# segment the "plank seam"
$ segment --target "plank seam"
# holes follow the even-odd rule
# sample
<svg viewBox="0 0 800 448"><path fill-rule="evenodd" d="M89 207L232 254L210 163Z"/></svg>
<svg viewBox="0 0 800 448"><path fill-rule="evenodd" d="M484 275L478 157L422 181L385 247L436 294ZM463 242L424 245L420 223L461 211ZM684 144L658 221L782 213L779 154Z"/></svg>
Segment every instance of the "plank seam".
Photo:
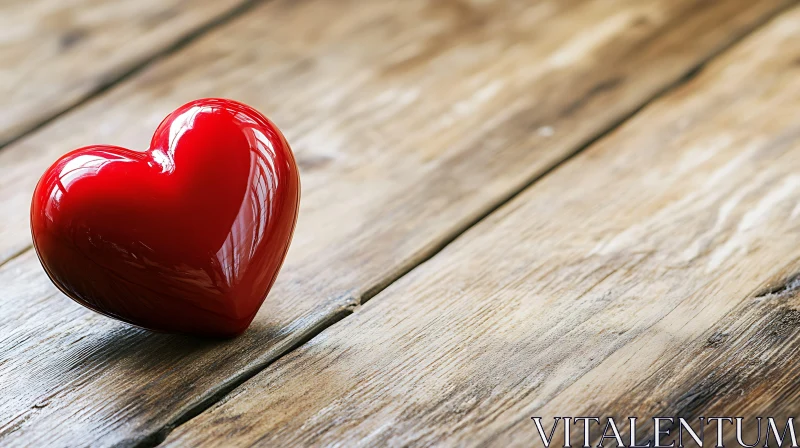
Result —
<svg viewBox="0 0 800 448"><path fill-rule="evenodd" d="M721 316L718 322L722 322L740 311L740 306L748 300L756 300L768 298L789 297L797 294L800 289L800 272L789 277L778 286L770 288L757 288L753 291L744 295L737 304ZM498 436L510 428L531 417L527 415L510 423L503 428L484 440L479 446L486 446ZM625 343L598 362L594 367L580 375L571 383L574 384L597 369L605 360L611 358L614 354L629 344ZM675 305L672 309L659 319L646 327L642 334L669 316L689 298L686 298ZM714 343L707 334L714 328L712 327L690 340L689 344L695 344L703 340ZM655 371L633 384L629 389L636 389L657 376L659 372ZM567 387L532 410L534 414L538 409L542 409L562 395L569 388ZM677 359L682 355L678 353L671 357L666 364ZM786 268L797 265L797 259L786 265ZM679 402L687 397L686 393L677 400Z"/></svg>
<svg viewBox="0 0 800 448"><path fill-rule="evenodd" d="M9 263L18 258L22 256L33 248L33 245L28 245L13 253L5 259L0 261L0 268L2 268Z"/></svg>
<svg viewBox="0 0 800 448"><path fill-rule="evenodd" d="M137 440L136 439L124 441L116 446L123 447L154 447L160 445L174 429L197 416L218 402L235 389L271 365L276 361L313 339L323 331L353 313L352 307L344 307L305 332L302 337L288 345L285 349L279 349L274 356L249 370L244 371L225 383L214 392L197 403L189 406L172 421L160 429Z"/></svg>
<svg viewBox="0 0 800 448"><path fill-rule="evenodd" d="M96 88L63 109L46 118L0 144L0 151L49 125L69 113L79 108L118 85L135 76L158 61L178 52L200 37L216 29L245 14L261 3L265 3L270 0L249 0L201 25L185 35L173 44L144 59L137 64L118 75L109 77L99 84ZM25 247L14 253L7 260L0 259L0 268L33 247L31 243Z"/></svg>
<svg viewBox="0 0 800 448"><path fill-rule="evenodd" d="M133 63L131 67L123 68L117 73L113 72L101 76L98 85L82 96L58 111L27 127L0 144L0 150L5 148L40 130L70 112L84 105L108 91L118 84L127 80L140 73L154 63L183 49L195 40L245 14L261 3L265 3L270 0L248 0L242 3L202 24L190 31L170 45Z"/></svg>
<svg viewBox="0 0 800 448"><path fill-rule="evenodd" d="M623 115L580 145L573 151L557 161L550 167L535 174L521 185L485 209L474 218L456 229L420 257L401 266L384 280L365 290L357 302L362 305L413 270L423 265L476 225L514 199L543 178L549 175L585 150L612 133L644 109L692 80L712 61L794 6L793 2L778 9L753 25L741 34L712 52L693 66L688 68L685 73L666 85L629 112ZM153 447L161 444L174 429L202 413L237 387L258 374L292 351L312 340L324 330L355 312L358 306L344 308L325 323L321 323L288 349L263 364L239 375L234 381L189 409L183 415L134 446L139 447Z"/></svg>
<svg viewBox="0 0 800 448"><path fill-rule="evenodd" d="M472 228L566 163L615 131L626 122L653 103L695 78L707 64L786 11L793 3L768 15L762 20L755 23L739 35L710 53L692 66L688 67L683 74L656 91L646 99L593 135L588 136L583 144L576 145L575 149L556 161L551 166L536 173L493 203L480 210L472 217L415 257L400 265L385 277L353 298L356 304L364 304L414 269L423 265ZM340 309L306 331L295 341L277 350L274 356L243 371L197 402L189 405L174 419L160 428L140 438L136 437L123 442L122 446L150 447L160 445L173 430L194 418L221 400L232 391L270 366L284 356L312 340L325 330L355 312L355 306ZM31 129L14 138L3 147L35 131L105 92L117 84L126 80L139 73L147 66L158 60L178 51L195 39L243 14L265 0L252 0L200 27L173 45L149 58L141 64L113 79L71 106L38 124ZM15 255L12 259L29 250L29 246Z"/></svg>
<svg viewBox="0 0 800 448"><path fill-rule="evenodd" d="M710 63L721 55L734 47L762 28L767 26L781 15L796 7L798 2L793 2L777 10L760 21L754 24L752 28L722 47L717 51L713 53L696 67L690 70L681 79L648 101L640 110L676 89L689 82L694 78ZM748 297L763 298L774 295L793 294L800 289L800 272L787 278L776 286L771 288L762 288L758 292L746 294L742 301L747 300ZM505 431L501 430L483 440L480 446L486 446L499 435ZM624 345L610 353L598 362L598 366L628 344ZM507 425L505 429L509 428L531 417L526 415ZM574 383L594 371L596 367L585 372L575 379ZM563 390L537 408L542 408L559 396ZM661 321L673 311L670 311L647 328L649 328ZM682 304L681 300L673 310Z"/></svg>
<svg viewBox="0 0 800 448"><path fill-rule="evenodd" d="M660 99L692 80L712 61L795 5L790 4L783 8L779 8L760 21L755 23L741 34L712 52L693 66L687 68L683 74L654 93L640 104L618 118L604 129L599 131L551 166L539 172L493 204L491 204L473 218L457 228L449 235L444 237L427 251L403 265L355 298L358 305L344 308L303 336L302 340L291 345L286 351L280 352L270 360L241 374L210 396L191 406L176 419L138 442L134 441L131 445L138 448L159 446L174 429L189 421L215 404L240 385L254 377L291 352L312 340L324 330L352 314L359 306L364 304L410 272L426 263L473 227L517 197L540 180L549 175L591 146L608 136L641 111Z"/></svg>
<svg viewBox="0 0 800 448"><path fill-rule="evenodd" d="M773 287L758 287L754 290L744 295L741 301L737 302L735 306L721 316L717 322L721 322L733 315L738 311L740 306L748 300L756 300L783 297L788 297L794 295L800 287L796 282L800 282L800 272L788 277L777 286ZM653 373L634 384L633 388L637 388L643 385L647 381L655 377L657 373ZM780 270L785 271L792 267L797 266L800 259L796 259L784 265L785 266ZM704 335L709 331L705 331L697 337L690 341L694 343L705 338L708 342L715 343ZM697 314L707 309L708 303L699 310ZM663 316L659 321L669 316L673 312L671 311ZM677 354L670 359L670 361L675 360L681 355Z"/></svg>

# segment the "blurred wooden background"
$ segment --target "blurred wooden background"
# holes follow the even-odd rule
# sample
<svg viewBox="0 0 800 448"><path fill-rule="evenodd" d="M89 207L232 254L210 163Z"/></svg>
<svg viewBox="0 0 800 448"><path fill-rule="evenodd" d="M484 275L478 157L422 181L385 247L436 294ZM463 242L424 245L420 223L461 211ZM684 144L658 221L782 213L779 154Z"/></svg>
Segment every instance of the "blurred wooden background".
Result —
<svg viewBox="0 0 800 448"><path fill-rule="evenodd" d="M576 416L743 416L794 416L800 404L800 281L800 6L794 0L294 0L6 0L0 4L0 417L1 446L294 446L542 446L531 417ZM299 158L303 187L300 221L287 262L253 326L241 337L223 342L154 334L99 316L69 301L49 283L31 248L27 217L33 188L44 169L65 151L97 142L144 149L156 125L168 112L191 99L226 96L257 107L281 127Z"/></svg>

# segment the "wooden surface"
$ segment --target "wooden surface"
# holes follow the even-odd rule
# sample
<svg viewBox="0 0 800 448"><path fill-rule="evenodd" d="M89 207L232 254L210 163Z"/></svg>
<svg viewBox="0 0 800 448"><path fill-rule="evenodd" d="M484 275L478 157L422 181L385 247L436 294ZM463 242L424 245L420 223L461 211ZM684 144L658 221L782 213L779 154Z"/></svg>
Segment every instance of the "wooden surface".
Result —
<svg viewBox="0 0 800 448"><path fill-rule="evenodd" d="M0 6L0 100L3 112L0 116L0 146L80 101L91 93L111 83L126 73L174 46L188 36L206 28L244 5L245 0L135 0L113 1L91 0L4 0Z"/></svg>
<svg viewBox="0 0 800 448"><path fill-rule="evenodd" d="M717 309L696 333L727 324L722 315L746 299L753 288L792 270L791 222L773 209L792 199L792 155L791 113L772 116L774 103L790 107L795 82L780 62L796 56L795 14L779 22L787 36L780 46L777 25L737 48L740 60L728 54L699 79L633 117L633 122L538 182L532 182L690 74L693 70L794 2L788 0L695 2L690 0L433 2L275 0L245 12L0 152L0 368L0 445L153 445L181 423L171 442L222 444L259 441L356 442L473 440L468 434L491 430L500 438L528 412L602 367L611 354L649 336L663 344L654 328L678 305ZM299 225L287 263L252 328L239 339L216 341L152 334L91 313L70 302L50 285L31 250L26 218L31 192L39 175L60 153L90 143L109 143L143 149L162 116L187 100L219 95L245 101L266 113L284 130L297 155L304 185ZM635 317L621 334L597 333L629 308ZM573 363L578 340L599 354L589 361ZM530 364L535 355L557 369L547 374ZM477 226L427 263L423 262L484 217ZM352 317L347 315L391 283L389 288ZM596 319L599 325L575 328L561 341L571 325ZM495 209L525 187L526 192L494 214ZM201 413L233 389L223 406ZM296 420L259 420L282 412ZM745 315L772 316L769 305ZM341 323L306 344L310 338L342 318ZM641 375L653 365L642 356ZM769 51L752 50L765 41ZM236 387L264 368L258 378Z"/></svg>
<svg viewBox="0 0 800 448"><path fill-rule="evenodd" d="M787 289L779 286L800 269L800 128L796 113L800 108L800 10L792 11L712 64L694 80L642 111L625 125L531 187L356 311L233 392L221 403L174 431L166 446L242 446L257 442L269 446L414 446L442 445L541 446L531 416L619 416L767 416L777 409L796 412L800 312L795 279Z"/></svg>

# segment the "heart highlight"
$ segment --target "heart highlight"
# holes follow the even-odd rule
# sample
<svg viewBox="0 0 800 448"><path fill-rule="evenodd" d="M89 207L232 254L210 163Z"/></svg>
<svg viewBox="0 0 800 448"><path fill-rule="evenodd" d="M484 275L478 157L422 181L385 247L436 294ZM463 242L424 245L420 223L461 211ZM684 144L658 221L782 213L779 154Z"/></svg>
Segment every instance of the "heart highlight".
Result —
<svg viewBox="0 0 800 448"><path fill-rule="evenodd" d="M34 246L45 271L58 288L75 301L95 311L143 328L164 332L226 337L240 334L250 325L272 286L288 250L297 219L300 194L299 175L291 149L278 128L252 107L226 99L203 99L186 104L167 116L155 131L149 150L142 152L111 146L95 145L74 150L60 158L43 175L36 188L31 207L31 226Z"/></svg>

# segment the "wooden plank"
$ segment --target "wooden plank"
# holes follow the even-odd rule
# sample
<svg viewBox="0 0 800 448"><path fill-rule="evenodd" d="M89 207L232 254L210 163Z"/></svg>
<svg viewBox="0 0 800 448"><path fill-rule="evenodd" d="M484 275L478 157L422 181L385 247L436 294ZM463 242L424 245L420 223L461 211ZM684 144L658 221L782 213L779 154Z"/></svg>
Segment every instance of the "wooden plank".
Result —
<svg viewBox="0 0 800 448"><path fill-rule="evenodd" d="M800 264L795 259L776 277L777 287L769 285L749 295L734 306L715 310L704 309L694 314L674 312L664 317L657 326L658 331L643 334L619 352L593 369L535 413L552 417L554 412L578 416L592 411L627 423L628 415L647 416L682 416L699 432L699 417L725 416L744 417L744 441L750 445L761 437L759 447L765 444L766 417L773 417L781 431L788 417L795 417L800 396L797 380L800 366L795 357L800 347L800 296L796 277ZM494 441L495 446L513 446L511 438L525 439L533 436L525 427L527 422L520 421L502 437ZM735 427L732 423L723 423L724 446L737 446ZM705 427L707 445L716 445L716 423ZM651 438L653 433L652 421L642 420L638 433ZM553 441L554 446L563 446L563 438L559 433ZM755 417L765 417L760 432ZM583 435L573 432L572 440L582 440ZM668 445L676 437L674 432L664 443ZM594 439L600 435L595 427Z"/></svg>
<svg viewBox="0 0 800 448"><path fill-rule="evenodd" d="M697 78L643 110L622 127L534 185L347 317L235 390L230 396L170 434L165 446L243 446L255 443L270 446L542 446L531 416L603 416L607 413L646 418L726 410L721 415L739 415L771 408L774 397L785 412L797 409L798 305L796 276L774 294L763 293L800 268L800 126L795 113L800 107L800 8L796 8L710 65ZM729 394L743 395L728 407Z"/></svg>
<svg viewBox="0 0 800 448"><path fill-rule="evenodd" d="M0 245L7 261L0 271L0 303L6 311L0 322L0 395L13 398L0 403L0 440L5 445L100 444L152 442L276 358L332 323L434 252L470 224L727 45L791 2L730 0L699 4L689 0L631 0L622 2L520 1L474 4L454 1L294 2L272 1L193 45L0 154L0 164L8 174L0 177ZM233 97L261 109L281 126L298 155L304 186L299 225L285 268L250 331L232 341L203 341L143 332L82 310L50 287L28 246L26 219L29 195L39 174L51 160L73 146L102 142L142 148L161 117L185 100L210 95Z"/></svg>
<svg viewBox="0 0 800 448"><path fill-rule="evenodd" d="M113 82L127 72L158 55L188 36L201 30L245 4L245 0L128 0L111 2L98 0L4 0L0 6L0 94L2 109L0 116L0 146L77 103L93 92Z"/></svg>

